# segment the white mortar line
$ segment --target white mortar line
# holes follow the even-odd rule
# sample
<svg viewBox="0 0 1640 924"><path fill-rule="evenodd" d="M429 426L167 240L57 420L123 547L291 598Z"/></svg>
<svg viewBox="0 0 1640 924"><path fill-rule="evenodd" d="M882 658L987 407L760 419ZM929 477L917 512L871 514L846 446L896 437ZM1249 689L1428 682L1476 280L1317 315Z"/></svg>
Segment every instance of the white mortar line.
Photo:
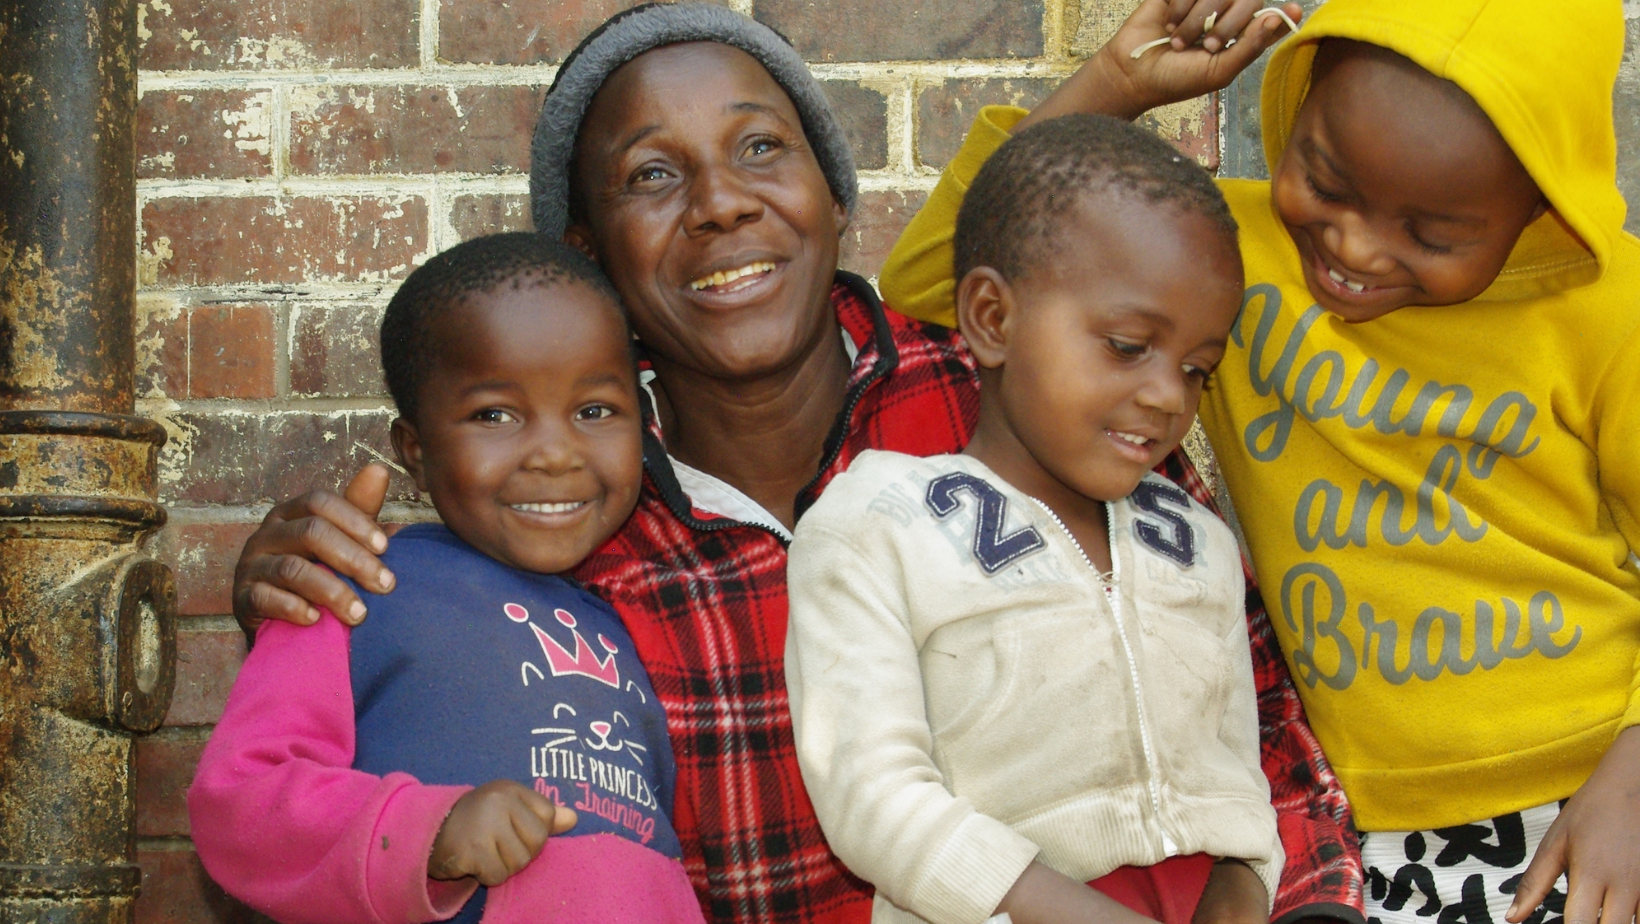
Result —
<svg viewBox="0 0 1640 924"><path fill-rule="evenodd" d="M528 191L528 176L523 174L494 175L449 173L445 174L399 174L330 176L314 175L286 176L282 181L271 177L246 180L173 180L151 179L138 181L139 199L143 201L166 198L333 197L402 198L429 195L433 177L443 182L459 183L462 194L520 194Z"/></svg>
<svg viewBox="0 0 1640 924"><path fill-rule="evenodd" d="M440 35L439 0L422 0L420 7L420 38L419 58L422 69L429 70L437 67Z"/></svg>

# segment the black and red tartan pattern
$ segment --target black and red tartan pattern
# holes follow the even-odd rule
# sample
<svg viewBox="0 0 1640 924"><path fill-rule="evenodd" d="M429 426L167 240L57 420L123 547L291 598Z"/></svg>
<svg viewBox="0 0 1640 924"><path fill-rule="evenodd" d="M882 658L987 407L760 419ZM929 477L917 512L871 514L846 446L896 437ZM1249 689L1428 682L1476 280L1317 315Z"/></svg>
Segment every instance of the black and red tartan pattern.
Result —
<svg viewBox="0 0 1640 924"><path fill-rule="evenodd" d="M683 860L709 919L720 922L868 922L873 891L831 855L805 792L796 759L783 670L787 620L786 543L772 532L692 509L679 487L654 429L645 441L646 488L630 524L583 563L576 575L620 611L666 712L677 762L676 827L683 844ZM798 498L798 515L864 449L887 449L918 455L956 452L966 444L978 414L978 384L973 361L957 333L884 311L867 282L841 272L831 298L841 324L859 346L844 412L830 436L817 478ZM1288 865L1276 906L1278 916L1329 915L1360 924L1361 870L1344 799L1307 725L1262 610L1249 590L1267 770L1283 775L1274 785ZM1209 495L1181 453L1158 469L1205 501Z"/></svg>

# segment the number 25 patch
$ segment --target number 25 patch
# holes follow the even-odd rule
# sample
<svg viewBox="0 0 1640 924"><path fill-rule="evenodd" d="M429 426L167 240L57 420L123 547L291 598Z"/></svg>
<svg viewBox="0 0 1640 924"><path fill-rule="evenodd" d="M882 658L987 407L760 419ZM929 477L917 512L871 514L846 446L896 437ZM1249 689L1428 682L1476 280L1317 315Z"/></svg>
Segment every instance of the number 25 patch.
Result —
<svg viewBox="0 0 1640 924"><path fill-rule="evenodd" d="M1017 560L1046 546L1045 540L1035 528L1026 527L1004 536L1000 534L1006 518L1007 500L1003 494L985 480L966 473L949 473L930 482L925 497L925 503L934 514L943 519L960 508L959 493L969 493L979 504L972 547L974 557L988 574L993 574Z"/></svg>
<svg viewBox="0 0 1640 924"><path fill-rule="evenodd" d="M1191 567L1197 560L1197 543L1193 527L1183 515L1191 509L1190 498L1183 490L1170 484L1142 481L1129 496L1134 505L1149 516L1136 517L1134 524L1134 536L1145 546L1185 568Z"/></svg>

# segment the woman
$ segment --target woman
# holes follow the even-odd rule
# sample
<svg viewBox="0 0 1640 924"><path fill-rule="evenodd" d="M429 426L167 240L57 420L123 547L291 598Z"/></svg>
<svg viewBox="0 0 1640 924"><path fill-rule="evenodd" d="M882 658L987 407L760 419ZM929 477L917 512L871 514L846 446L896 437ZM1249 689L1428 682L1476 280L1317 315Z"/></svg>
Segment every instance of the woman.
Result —
<svg viewBox="0 0 1640 924"><path fill-rule="evenodd" d="M618 286L653 375L653 421L646 442L644 496L624 531L582 565L576 574L622 613L667 713L679 764L675 819L691 875L709 916L724 921L866 921L871 892L830 854L804 793L793 751L783 672L786 610L785 551L792 525L834 475L868 447L920 454L958 451L967 441L977 408L973 363L956 335L884 311L868 283L837 268L839 238L855 199L852 158L822 93L795 52L772 31L719 6L682 4L641 6L611 18L566 60L544 104L535 140L532 186L535 225L592 253ZM311 601L357 620L365 615L350 591L309 557L385 592L391 582L372 553L387 542L373 518L385 489L385 473L366 471L343 497L319 490L279 505L247 543L235 576L235 612L248 627L265 618L312 621ZM1277 917L1350 916L1359 902L1360 876L1344 806L1305 726L1255 596L1250 596L1255 642L1263 644L1265 751L1291 862L1277 904ZM1188 462L1176 455L1167 473L1206 499ZM1205 92L1216 78L1204 67L1193 77ZM1211 920L1211 887L1201 916Z"/></svg>

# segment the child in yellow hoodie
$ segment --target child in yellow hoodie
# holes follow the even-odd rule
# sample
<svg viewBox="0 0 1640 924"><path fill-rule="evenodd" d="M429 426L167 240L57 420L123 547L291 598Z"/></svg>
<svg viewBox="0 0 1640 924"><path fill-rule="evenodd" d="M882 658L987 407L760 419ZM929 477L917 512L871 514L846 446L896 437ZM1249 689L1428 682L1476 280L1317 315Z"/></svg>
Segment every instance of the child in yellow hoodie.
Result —
<svg viewBox="0 0 1640 924"><path fill-rule="evenodd" d="M1572 924L1628 924L1640 901L1640 564L1640 241L1622 231L1626 205L1616 186L1611 98L1625 37L1620 0L1549 4L1516 0L1331 0L1271 57L1262 88L1263 135L1272 181L1221 180L1240 230L1247 284L1242 315L1200 414L1235 504L1275 627L1314 728L1353 805L1369 876L1368 917L1383 921L1538 922L1561 913ZM1113 41L1029 118L1092 110L1131 117L1170 98L1169 69L1212 70L1219 86L1246 60L1226 38L1278 26L1253 19L1253 0L1146 0ZM886 300L911 316L952 323L951 228L968 180L1027 114L996 106L981 111L967 141L881 274ZM1132 53L1171 35L1170 48Z"/></svg>

